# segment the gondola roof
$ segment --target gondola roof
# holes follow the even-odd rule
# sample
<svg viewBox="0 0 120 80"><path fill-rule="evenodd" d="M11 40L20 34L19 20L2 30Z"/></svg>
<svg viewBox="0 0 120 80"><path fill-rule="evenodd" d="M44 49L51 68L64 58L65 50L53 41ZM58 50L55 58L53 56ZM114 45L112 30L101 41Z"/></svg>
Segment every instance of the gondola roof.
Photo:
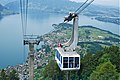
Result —
<svg viewBox="0 0 120 80"><path fill-rule="evenodd" d="M80 57L80 55L75 52L77 51L70 52L72 51L68 52L69 51L65 52L63 48L58 47L58 48L55 49L62 55L60 56L67 57Z"/></svg>

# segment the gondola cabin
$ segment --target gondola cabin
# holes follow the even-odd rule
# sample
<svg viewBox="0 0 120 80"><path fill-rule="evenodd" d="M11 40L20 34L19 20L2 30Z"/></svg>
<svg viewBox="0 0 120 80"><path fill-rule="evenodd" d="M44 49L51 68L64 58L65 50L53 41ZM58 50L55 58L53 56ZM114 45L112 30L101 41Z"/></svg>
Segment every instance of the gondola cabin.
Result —
<svg viewBox="0 0 120 80"><path fill-rule="evenodd" d="M55 59L58 65L61 70L79 70L80 68L80 55L75 52L77 51L70 52L66 51L68 52L64 51L64 49L59 47L55 49Z"/></svg>

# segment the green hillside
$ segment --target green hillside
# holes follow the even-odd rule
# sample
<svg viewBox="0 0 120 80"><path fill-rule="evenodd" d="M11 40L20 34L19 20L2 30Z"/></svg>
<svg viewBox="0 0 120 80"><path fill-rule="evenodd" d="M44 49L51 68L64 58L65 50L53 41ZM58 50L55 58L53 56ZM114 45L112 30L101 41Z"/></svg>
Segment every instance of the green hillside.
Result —
<svg viewBox="0 0 120 80"><path fill-rule="evenodd" d="M120 45L119 40L120 42L120 38L119 36L107 31L102 30L91 26L82 26L80 27L79 28L79 41L78 46L81 46L76 49L79 55L80 53L81 57L81 69L78 71L70 71L70 76L71 80L81 80L79 79L86 80L119 80L120 66ZM50 55L49 57L48 55L48 64L45 66L38 67L35 71L35 80L67 80L67 75L68 71L60 71L60 70L57 64L54 59L54 48L57 46L58 42L58 41L62 43L67 41L70 37L72 28L72 25L70 24L60 24L58 25L54 24L53 26L55 27L55 31L52 32L47 34L43 35L43 40L45 41L45 45L49 45L43 49L48 50L48 48L50 49L48 53L45 54ZM98 37L98 36L102 36L103 37ZM41 52L40 54L42 54Z"/></svg>

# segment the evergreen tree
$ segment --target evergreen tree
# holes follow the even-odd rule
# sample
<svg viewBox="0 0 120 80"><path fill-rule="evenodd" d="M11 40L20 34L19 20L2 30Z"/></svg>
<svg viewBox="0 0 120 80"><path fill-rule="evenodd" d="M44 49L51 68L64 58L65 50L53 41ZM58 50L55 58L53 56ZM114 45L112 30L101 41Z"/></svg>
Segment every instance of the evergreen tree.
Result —
<svg viewBox="0 0 120 80"><path fill-rule="evenodd" d="M8 80L8 75L7 77L6 72L3 68L0 75L0 80Z"/></svg>
<svg viewBox="0 0 120 80"><path fill-rule="evenodd" d="M94 80L118 80L118 73L120 73L120 51L119 47L115 46L110 46L112 47L106 47L102 50L98 52L94 53L96 54L88 53L81 59L81 63L80 67L81 66L79 71L71 71L70 74L70 78L73 80L81 80L79 79L86 80L91 80L89 79ZM65 71L61 71L58 66L56 62L53 60L51 61L50 61L48 65L45 68L43 72L44 80L66 80L67 78L67 72Z"/></svg>
<svg viewBox="0 0 120 80"><path fill-rule="evenodd" d="M48 79L51 80L49 79L55 80L63 80L64 76L64 72L60 70L57 64L54 60L51 60L47 66L45 68L43 72L44 79L50 78Z"/></svg>
<svg viewBox="0 0 120 80"><path fill-rule="evenodd" d="M109 53L111 57L110 60L112 63L112 64L116 65L117 72L119 72L120 74L120 48L116 46L113 46L109 48Z"/></svg>
<svg viewBox="0 0 120 80"><path fill-rule="evenodd" d="M110 54L106 54L108 53L104 54L103 55L98 61L100 62L98 63L101 63L108 62L110 59Z"/></svg>
<svg viewBox="0 0 120 80"><path fill-rule="evenodd" d="M118 72L117 74L116 69L114 65L109 61L104 63L103 63L98 66L94 72L93 70L93 72L90 76L90 80L118 80Z"/></svg>
<svg viewBox="0 0 120 80"><path fill-rule="evenodd" d="M9 75L9 79L12 80L19 80L18 74L17 74L16 70L12 70Z"/></svg>
<svg viewBox="0 0 120 80"><path fill-rule="evenodd" d="M79 76L80 74L79 79L81 78L83 80L89 80L89 77L93 71L94 70L95 70L98 65L99 67L99 64L101 64L105 62L111 61L112 64L116 66L117 72L119 72L120 74L120 51L119 47L115 46L110 46L112 47L106 47L102 50L101 51L94 53L96 54L91 54L89 53L85 55L81 61L81 68L79 72L78 73Z"/></svg>

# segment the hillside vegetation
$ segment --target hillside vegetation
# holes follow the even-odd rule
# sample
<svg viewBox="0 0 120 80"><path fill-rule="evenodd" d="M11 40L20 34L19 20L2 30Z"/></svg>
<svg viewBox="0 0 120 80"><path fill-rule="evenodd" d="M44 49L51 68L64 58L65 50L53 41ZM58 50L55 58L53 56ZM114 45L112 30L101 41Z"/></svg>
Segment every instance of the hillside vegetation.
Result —
<svg viewBox="0 0 120 80"><path fill-rule="evenodd" d="M94 54L90 53L86 54L81 60L81 67L79 71L70 71L70 76L71 80L81 80L79 79L86 80L119 80L120 74L119 76L120 72L120 48L116 46L112 46L110 47L106 47L103 49L99 51ZM66 80L67 78L67 72L69 71L61 71L58 66L56 62L53 60L51 60L45 68L39 68L35 71L38 71L36 72L36 76L35 80L39 80L37 79L44 80Z"/></svg>
<svg viewBox="0 0 120 80"><path fill-rule="evenodd" d="M80 51L79 46L77 50L76 48L77 53L81 55L81 66L80 70L76 71L70 71L70 79L73 80L111 80L119 80L120 77L119 73L120 75L120 46L119 42L120 40L120 36L114 34L110 32L106 31L90 26L79 26L79 40L78 47L79 45L81 49ZM58 66L55 60L54 59L55 54L54 49L57 45L58 42L62 43L66 42L70 38L72 27L72 25L70 24L58 24L60 25L53 24L55 31L52 32L43 36L43 40L45 41L45 45L50 45L45 48L45 51L49 49L50 52L46 54L53 54L49 57L49 61L47 65L43 67L42 66L37 68L35 71L35 80L67 80L68 71L61 71ZM101 37L99 38L98 36L102 36L102 39Z"/></svg>

